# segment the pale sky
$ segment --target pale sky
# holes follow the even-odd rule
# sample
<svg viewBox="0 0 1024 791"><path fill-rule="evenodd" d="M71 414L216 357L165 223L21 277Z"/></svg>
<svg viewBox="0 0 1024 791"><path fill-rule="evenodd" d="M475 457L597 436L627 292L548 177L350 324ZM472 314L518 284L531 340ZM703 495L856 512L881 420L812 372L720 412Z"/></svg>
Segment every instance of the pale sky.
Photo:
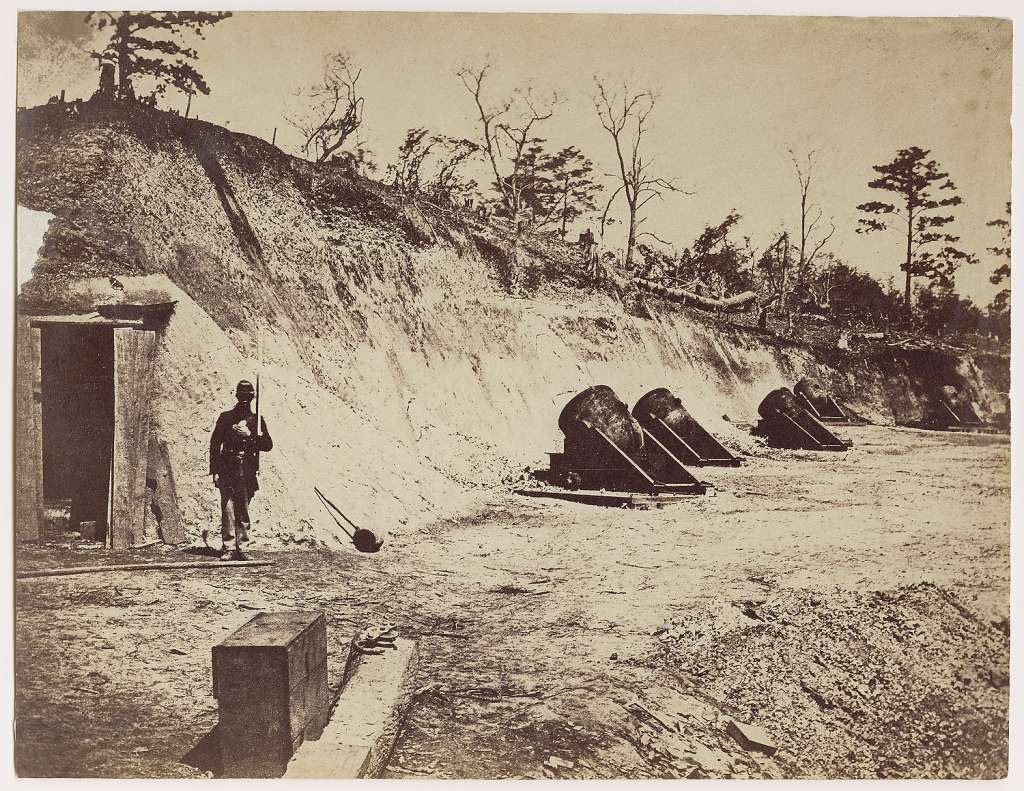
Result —
<svg viewBox="0 0 1024 791"><path fill-rule="evenodd" d="M496 102L513 87L531 85L539 93L556 91L562 98L554 117L536 130L556 149L573 143L592 159L608 188L614 188L612 143L598 122L591 99L594 74L659 93L647 144L662 173L696 194L671 196L650 206L646 227L681 248L733 209L744 215L738 231L762 248L780 227L799 227L798 187L786 147L821 150L812 196L838 227L830 249L846 261L879 277L900 276L901 242L895 233L856 235L857 204L887 196L866 186L874 174L871 165L890 161L899 148L921 146L949 171L964 200L953 230L982 263L961 271L957 286L984 306L998 288L987 281L998 262L985 250L999 242L998 232L984 223L1002 215L1010 194L1011 24L993 19L871 19L738 16L289 12L240 13L208 30L205 40L183 37L200 51L199 66L213 92L193 99L193 115L269 140L276 126L278 144L295 154L296 139L281 117L296 89L317 79L327 52L346 50L363 69L362 85L366 97L364 138L383 171L410 127L424 126L443 134L472 137L476 129L475 106L455 74L461 64L477 64L489 57L493 65L489 94ZM20 18L18 104L31 107L66 87L69 98L90 96L98 77L83 13L31 12ZM184 108L184 97L169 93L163 105ZM623 235L621 224L608 231L611 242Z"/></svg>

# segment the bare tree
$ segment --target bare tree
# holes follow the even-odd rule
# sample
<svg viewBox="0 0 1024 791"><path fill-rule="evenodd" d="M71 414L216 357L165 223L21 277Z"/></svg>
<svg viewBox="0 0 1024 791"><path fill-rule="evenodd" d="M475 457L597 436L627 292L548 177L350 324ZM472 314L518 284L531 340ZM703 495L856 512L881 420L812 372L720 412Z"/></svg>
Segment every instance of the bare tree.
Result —
<svg viewBox="0 0 1024 791"><path fill-rule="evenodd" d="M786 274L792 266L792 247L788 231L780 231L760 257L755 267L760 279L760 307L758 325L761 329L767 328L767 318L771 306L782 298Z"/></svg>
<svg viewBox="0 0 1024 791"><path fill-rule="evenodd" d="M810 195L815 163L818 152L812 149L804 157L800 157L790 148L788 150L798 179L800 199L800 226L796 280L797 287L806 286L807 280L815 259L835 233L835 225L830 221L827 233L819 225L823 218L823 211L820 206L811 202ZM792 312L788 303L788 296L791 290L788 281L788 272L784 271L781 285L780 312L786 315L788 323L792 326Z"/></svg>
<svg viewBox="0 0 1024 791"><path fill-rule="evenodd" d="M646 218L639 216L644 206L654 199L661 199L666 192L685 192L669 179L653 175L650 169L654 162L654 157L645 159L641 151L642 137L649 129L649 119L656 102L656 96L650 89L634 93L625 83L619 93L610 93L599 79L595 77L597 92L593 98L598 117L602 126L612 138L619 167L618 177L622 182L607 200L602 219L602 230L605 224L608 212L618 196L623 195L628 211L628 230L624 258L625 269L630 274L633 269L633 255L637 240L644 236L658 237L648 231L641 232L640 227Z"/></svg>
<svg viewBox="0 0 1024 791"><path fill-rule="evenodd" d="M364 97L359 94L358 83L362 69L356 68L348 54L337 52L326 56L323 79L307 89L299 91L297 95L302 105L296 113L285 117L286 121L302 135L301 149L306 157L321 163L343 146L348 139L359 129L363 121Z"/></svg>
<svg viewBox="0 0 1024 791"><path fill-rule="evenodd" d="M527 171L529 148L541 142L534 134L535 127L552 116L557 97L553 96L544 100L536 100L530 89L518 90L512 96L494 105L489 105L484 96L484 87L491 65L486 62L478 68L463 67L456 73L474 100L480 123L480 145L494 175L496 189L518 236L526 217L524 191L532 181L532 177Z"/></svg>

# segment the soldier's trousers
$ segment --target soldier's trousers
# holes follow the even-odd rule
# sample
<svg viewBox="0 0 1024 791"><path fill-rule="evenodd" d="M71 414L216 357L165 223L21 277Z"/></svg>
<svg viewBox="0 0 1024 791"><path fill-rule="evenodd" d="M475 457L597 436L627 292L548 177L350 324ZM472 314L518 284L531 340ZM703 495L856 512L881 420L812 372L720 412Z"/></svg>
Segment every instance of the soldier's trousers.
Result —
<svg viewBox="0 0 1024 791"><path fill-rule="evenodd" d="M241 551L246 548L249 542L248 532L250 527L250 519L248 507L253 495L243 479L234 484L229 484L223 481L220 485L221 503L221 516L222 550L227 551L233 549Z"/></svg>

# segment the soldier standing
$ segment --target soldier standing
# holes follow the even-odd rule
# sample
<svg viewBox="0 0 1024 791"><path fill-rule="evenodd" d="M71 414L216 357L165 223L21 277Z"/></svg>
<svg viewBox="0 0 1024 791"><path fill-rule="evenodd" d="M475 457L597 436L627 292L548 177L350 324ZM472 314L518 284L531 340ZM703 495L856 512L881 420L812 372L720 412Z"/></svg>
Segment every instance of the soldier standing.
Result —
<svg viewBox="0 0 1024 791"><path fill-rule="evenodd" d="M246 549L249 539L248 532L250 527L249 504L258 487L259 453L272 450L273 442L262 416L257 432L256 417L251 408L256 391L250 382L242 379L236 388L237 405L219 415L210 442L210 473L213 477L214 486L220 489L222 546L220 560L247 560Z"/></svg>

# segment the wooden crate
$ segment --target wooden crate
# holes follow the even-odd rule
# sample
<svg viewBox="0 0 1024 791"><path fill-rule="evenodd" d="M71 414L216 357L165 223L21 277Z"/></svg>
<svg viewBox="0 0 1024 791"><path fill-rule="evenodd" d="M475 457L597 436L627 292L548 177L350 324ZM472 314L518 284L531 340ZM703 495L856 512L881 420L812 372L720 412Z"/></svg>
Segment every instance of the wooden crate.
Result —
<svg viewBox="0 0 1024 791"><path fill-rule="evenodd" d="M219 704L218 731L225 777L280 777L293 753L306 738L317 738L326 724L328 712L326 624L323 612L261 612L212 649L214 694Z"/></svg>

